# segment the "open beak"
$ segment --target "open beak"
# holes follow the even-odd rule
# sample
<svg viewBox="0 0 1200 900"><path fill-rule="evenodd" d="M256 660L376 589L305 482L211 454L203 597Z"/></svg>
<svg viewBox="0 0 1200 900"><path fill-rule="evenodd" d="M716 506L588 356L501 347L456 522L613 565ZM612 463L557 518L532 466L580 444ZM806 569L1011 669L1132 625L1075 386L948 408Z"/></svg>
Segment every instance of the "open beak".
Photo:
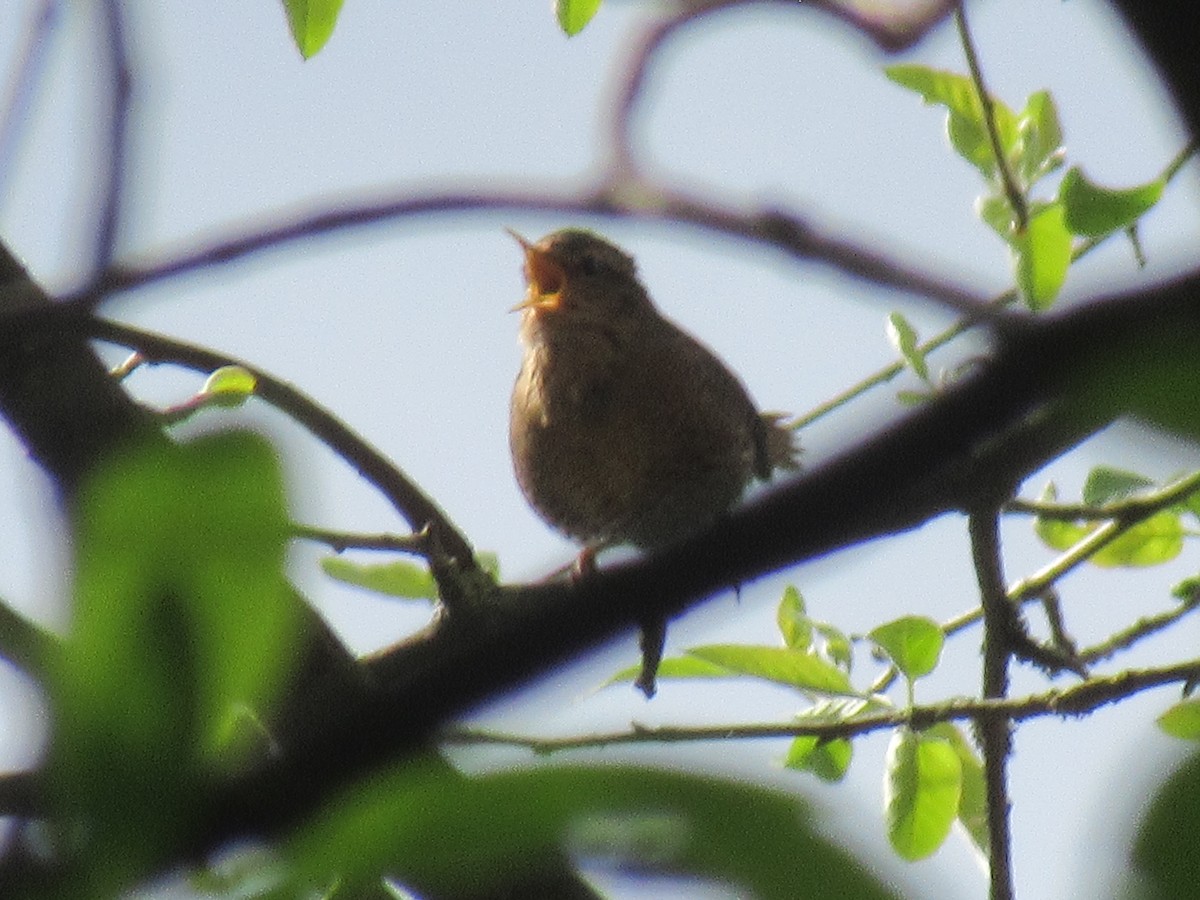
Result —
<svg viewBox="0 0 1200 900"><path fill-rule="evenodd" d="M551 311L555 310L561 305L561 295L565 282L565 274L561 265L548 254L512 229L505 229L521 246L525 254L524 273L528 286L525 298L512 311L529 309Z"/></svg>

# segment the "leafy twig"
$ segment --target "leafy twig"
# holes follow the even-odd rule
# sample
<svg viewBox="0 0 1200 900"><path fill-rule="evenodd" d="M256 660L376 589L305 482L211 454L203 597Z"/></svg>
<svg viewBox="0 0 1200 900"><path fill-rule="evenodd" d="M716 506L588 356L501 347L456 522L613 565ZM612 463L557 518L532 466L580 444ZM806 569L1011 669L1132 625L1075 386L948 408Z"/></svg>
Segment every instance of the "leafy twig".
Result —
<svg viewBox="0 0 1200 900"><path fill-rule="evenodd" d="M645 743L682 743L707 741L781 739L807 736L825 740L853 737L907 725L924 728L939 722L995 721L1012 723L1053 716L1075 718L1145 691L1171 684L1184 684L1200 676L1200 658L1161 667L1129 670L1111 676L1093 677L1069 687L1015 698L989 699L958 699L832 721L790 721L774 723L729 723L700 726L645 726L636 724L627 730L561 737L540 737L472 729L455 729L442 734L441 741L450 744L484 744L520 747L542 754Z"/></svg>
<svg viewBox="0 0 1200 900"><path fill-rule="evenodd" d="M986 87L980 63L970 33L963 4L960 2L954 13L954 18L969 69L981 106L985 125L1000 181L1013 212L1018 232L1025 231L1029 218L1028 205L1023 191L1011 171L997 127L993 101Z"/></svg>
<svg viewBox="0 0 1200 900"><path fill-rule="evenodd" d="M473 550L465 537L438 506L390 460L331 413L291 385L245 362L215 351L114 322L85 317L78 327L89 336L138 350L147 360L172 362L195 370L210 372L223 366L241 366L256 378L256 394L289 415L351 465L369 482L377 487L417 533L429 527L438 534L441 546L461 567L475 568Z"/></svg>

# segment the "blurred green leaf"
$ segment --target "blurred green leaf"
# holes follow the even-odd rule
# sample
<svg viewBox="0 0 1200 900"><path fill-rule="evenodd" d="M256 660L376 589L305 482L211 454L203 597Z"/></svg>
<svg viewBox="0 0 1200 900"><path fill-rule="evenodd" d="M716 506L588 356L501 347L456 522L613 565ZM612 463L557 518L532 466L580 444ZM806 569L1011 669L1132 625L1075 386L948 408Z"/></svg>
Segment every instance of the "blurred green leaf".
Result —
<svg viewBox="0 0 1200 900"><path fill-rule="evenodd" d="M924 732L928 737L945 740L954 750L961 764L962 784L957 816L960 823L983 859L988 859L990 840L987 824L987 803L983 764L972 743L963 733L960 727L952 723L944 722L932 726Z"/></svg>
<svg viewBox="0 0 1200 900"><path fill-rule="evenodd" d="M1134 526L1090 557L1088 562L1101 567L1140 567L1158 565L1174 559L1182 552L1185 530L1179 515L1172 511L1166 510L1156 514ZM1100 523L1081 524L1040 518L1035 519L1035 532L1044 543L1056 550L1067 550L1098 528Z"/></svg>
<svg viewBox="0 0 1200 900"><path fill-rule="evenodd" d="M889 314L886 327L888 340L900 355L906 364L922 381L929 382L929 373L926 360L919 347L919 338L915 329L901 313L895 311Z"/></svg>
<svg viewBox="0 0 1200 900"><path fill-rule="evenodd" d="M1081 493L1083 503L1092 506L1102 506L1124 500L1139 494L1143 494L1157 486L1154 481L1137 473L1106 466L1096 466L1089 473Z"/></svg>
<svg viewBox="0 0 1200 900"><path fill-rule="evenodd" d="M817 693L853 696L859 696L843 670L812 654L785 648L745 645L724 644L695 647L687 651L690 656L721 666L734 673L747 675Z"/></svg>
<svg viewBox="0 0 1200 900"><path fill-rule="evenodd" d="M378 564L363 564L339 557L326 557L321 560L321 567L325 574L338 581L391 597L434 601L438 599L438 588L433 576L425 566L401 560Z"/></svg>
<svg viewBox="0 0 1200 900"><path fill-rule="evenodd" d="M1182 552L1185 532L1179 515L1167 509L1138 524L1097 553L1090 561L1095 565L1103 567L1138 567L1159 565L1175 558Z"/></svg>
<svg viewBox="0 0 1200 900"><path fill-rule="evenodd" d="M1061 166L1064 156L1062 131L1056 107L1052 97L1047 91L1039 91L1029 96L1024 110L1019 114L1017 122L1018 140L1014 163L1017 174L1026 188L1030 187L1038 180Z"/></svg>
<svg viewBox="0 0 1200 900"><path fill-rule="evenodd" d="M907 616L879 626L871 631L868 637L885 651L900 671L911 681L930 673L936 667L944 641L944 633L936 622L928 618L916 616Z"/></svg>
<svg viewBox="0 0 1200 900"><path fill-rule="evenodd" d="M344 0L283 0L284 5L293 39L303 58L308 60L322 49L331 36Z"/></svg>
<svg viewBox="0 0 1200 900"><path fill-rule="evenodd" d="M1087 179L1079 167L1072 167L1064 176L1059 188L1059 199L1065 211L1065 226L1074 234L1090 237L1099 237L1120 229L1128 228L1158 202L1166 185L1165 180L1161 178L1133 188L1119 190L1100 187Z"/></svg>
<svg viewBox="0 0 1200 900"><path fill-rule="evenodd" d="M975 167L989 180L996 176L997 166L984 121L982 105L974 85L969 77L916 64L901 64L884 68L884 72L890 80L920 94L927 103L944 106L948 110L947 129L950 141L957 153ZM1007 156L1014 147L1018 134L1016 114L999 99L992 98L993 112L1002 149Z"/></svg>
<svg viewBox="0 0 1200 900"><path fill-rule="evenodd" d="M1016 264L1016 280L1028 307L1034 311L1047 310L1057 296L1064 282L1071 262L1072 238L1064 223L1063 206L1058 203L1051 203L1033 211L1024 232L1016 234L1013 240Z"/></svg>
<svg viewBox="0 0 1200 900"><path fill-rule="evenodd" d="M1187 577L1171 587L1170 593L1172 597L1188 603L1195 602L1196 598L1200 596L1200 575Z"/></svg>
<svg viewBox="0 0 1200 900"><path fill-rule="evenodd" d="M1200 853L1198 849L1200 830L1200 752L1190 756L1158 787L1148 808L1139 822L1131 860L1131 881L1120 896L1140 900L1175 900L1193 896L1200 881Z"/></svg>
<svg viewBox="0 0 1200 900"><path fill-rule="evenodd" d="M373 778L328 808L287 842L284 853L301 884L326 884L332 872L351 893L386 872L429 893L454 896L481 894L498 879L518 877L565 848L574 859L634 870L685 873L735 884L761 900L843 897L876 898L894 896L843 851L829 844L811 825L808 810L790 794L689 774L622 767L576 767L507 772L467 779L411 767Z"/></svg>
<svg viewBox="0 0 1200 900"><path fill-rule="evenodd" d="M1007 197L1001 191L992 191L980 196L976 202L976 212L983 222L988 225L1004 240L1011 246L1015 245L1016 237L1014 213Z"/></svg>
<svg viewBox="0 0 1200 900"><path fill-rule="evenodd" d="M582 31L595 15L601 5L602 0L555 0L555 11L557 20L564 33L569 37L573 36Z"/></svg>
<svg viewBox="0 0 1200 900"><path fill-rule="evenodd" d="M962 786L962 765L954 748L945 740L900 728L893 735L888 751L885 779L885 811L889 840L899 856L910 861L923 859L937 850L945 840L957 815Z"/></svg>
<svg viewBox="0 0 1200 900"><path fill-rule="evenodd" d="M1173 737L1190 740L1200 740L1200 699L1188 699L1175 704L1159 716L1156 721L1160 729L1165 733Z"/></svg>
<svg viewBox="0 0 1200 900"><path fill-rule="evenodd" d="M824 741L812 736L799 736L792 740L783 764L790 769L809 772L825 782L837 782L843 779L853 757L853 748L850 741L842 738Z"/></svg>
<svg viewBox="0 0 1200 900"><path fill-rule="evenodd" d="M87 822L95 851L87 879L115 887L171 842L195 809L193 793L215 765L235 765L220 757L236 707L264 708L274 700L289 670L298 624L283 575L287 525L280 470L272 447L256 435L230 434L204 438L184 446L164 445L130 449L97 472L82 489L77 510L74 620L50 685L57 729L50 757L50 785L63 813Z"/></svg>

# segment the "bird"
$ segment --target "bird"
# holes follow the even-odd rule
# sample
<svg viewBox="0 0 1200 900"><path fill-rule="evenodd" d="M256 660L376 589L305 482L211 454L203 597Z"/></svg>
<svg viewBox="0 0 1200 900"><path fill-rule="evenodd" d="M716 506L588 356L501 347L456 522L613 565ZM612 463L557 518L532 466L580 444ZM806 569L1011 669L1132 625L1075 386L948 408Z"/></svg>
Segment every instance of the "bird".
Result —
<svg viewBox="0 0 1200 900"><path fill-rule="evenodd" d="M509 439L516 480L527 501L549 526L583 545L577 571L587 573L600 549L625 544L648 552L676 543L709 528L737 503L753 479L767 480L775 470L796 469L800 450L794 433L777 413L760 413L739 378L709 349L659 312L639 277L633 257L590 229L564 228L533 242L509 229L523 251L524 297L519 304L522 359L511 397Z"/></svg>

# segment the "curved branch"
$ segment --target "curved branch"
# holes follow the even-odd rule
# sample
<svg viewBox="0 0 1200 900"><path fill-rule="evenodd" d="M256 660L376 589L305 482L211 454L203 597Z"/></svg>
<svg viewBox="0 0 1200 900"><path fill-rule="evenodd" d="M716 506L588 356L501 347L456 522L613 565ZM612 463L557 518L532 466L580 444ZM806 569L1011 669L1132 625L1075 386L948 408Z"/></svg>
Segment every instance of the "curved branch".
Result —
<svg viewBox="0 0 1200 900"><path fill-rule="evenodd" d="M293 243L348 229L431 216L505 210L542 211L615 217L625 220L682 224L770 246L799 261L822 263L853 278L926 298L979 320L994 315L983 298L927 271L889 258L866 245L825 234L800 215L775 209L740 209L708 199L638 183L609 183L594 191L578 193L532 192L450 192L421 195L405 193L391 199L361 204L337 204L300 218L291 218L218 241L183 254L138 267L118 267L82 290L61 299L61 304L89 310L113 293L128 291L223 265Z"/></svg>
<svg viewBox="0 0 1200 900"><path fill-rule="evenodd" d="M256 379L255 394L288 414L347 462L366 480L377 487L417 533L431 527L442 550L463 568L475 569L474 555L469 541L435 502L389 459L330 412L293 386L241 360L201 347L111 321L89 318L80 319L80 330L88 336L137 350L148 360L173 362L199 371L210 372L223 366L236 365L249 371Z"/></svg>

